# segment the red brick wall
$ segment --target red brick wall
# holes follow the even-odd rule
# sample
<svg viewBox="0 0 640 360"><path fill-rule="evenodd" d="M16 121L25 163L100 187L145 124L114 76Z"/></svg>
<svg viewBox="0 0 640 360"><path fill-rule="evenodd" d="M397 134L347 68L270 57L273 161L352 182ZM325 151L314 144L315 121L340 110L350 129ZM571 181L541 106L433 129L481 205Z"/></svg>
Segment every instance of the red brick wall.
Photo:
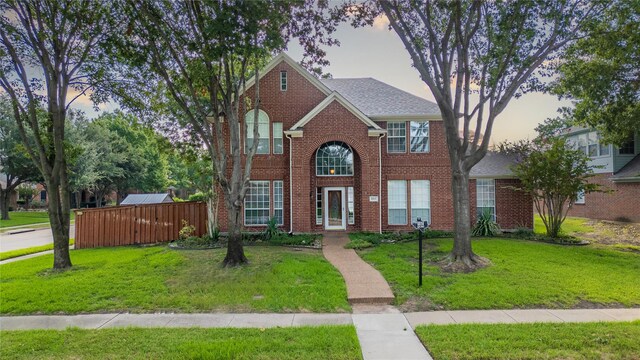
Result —
<svg viewBox="0 0 640 360"><path fill-rule="evenodd" d="M574 204L567 215L572 216L608 220L622 220L627 221L640 222L640 183L615 183L608 179L614 174L608 173L603 174L599 174L591 178L591 182L602 185L604 189L608 189L612 191L608 193L591 193L585 195L585 204Z"/></svg>
<svg viewBox="0 0 640 360"><path fill-rule="evenodd" d="M522 227L533 229L533 203L531 197L522 192L511 189L510 186L517 186L520 180L514 179L495 179L496 220L496 221L502 229L510 230ZM473 178L470 183L471 223L474 224L477 218L476 203L476 182Z"/></svg>

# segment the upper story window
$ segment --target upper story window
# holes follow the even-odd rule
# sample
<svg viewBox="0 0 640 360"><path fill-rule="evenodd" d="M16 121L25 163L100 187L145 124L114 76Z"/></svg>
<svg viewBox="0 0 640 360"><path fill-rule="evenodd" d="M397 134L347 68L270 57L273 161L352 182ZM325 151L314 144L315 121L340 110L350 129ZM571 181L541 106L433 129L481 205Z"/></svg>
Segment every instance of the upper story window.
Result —
<svg viewBox="0 0 640 360"><path fill-rule="evenodd" d="M420 122L414 121L410 121L410 152L415 153L425 153L429 152L430 147L429 130L429 122L427 121Z"/></svg>
<svg viewBox="0 0 640 360"><path fill-rule="evenodd" d="M281 91L286 91L288 86L287 79L287 72L285 71L281 71L280 74L280 87Z"/></svg>
<svg viewBox="0 0 640 360"><path fill-rule="evenodd" d="M258 144L256 154L270 154L269 117L264 111L260 110L259 109L258 120L258 134L259 132ZM245 149L245 153L248 153L254 141L254 128L255 110L250 110L245 117L246 124Z"/></svg>
<svg viewBox="0 0 640 360"><path fill-rule="evenodd" d="M280 122L274 122L273 125L273 154L283 154L283 124Z"/></svg>
<svg viewBox="0 0 640 360"><path fill-rule="evenodd" d="M610 146L601 143L598 134L595 132L591 132L587 134L582 134L574 136L569 139L569 143L572 143L577 150L584 152L587 156L592 157L606 156L610 154Z"/></svg>
<svg viewBox="0 0 640 360"><path fill-rule="evenodd" d="M387 151L390 153L402 153L406 152L406 127L405 122L387 122Z"/></svg>
<svg viewBox="0 0 640 360"><path fill-rule="evenodd" d="M619 149L619 154L622 155L628 154L632 156L635 152L635 144L633 136L632 136L630 140L622 146Z"/></svg>
<svg viewBox="0 0 640 360"><path fill-rule="evenodd" d="M350 147L345 143L337 141L333 141L324 144L317 150L316 159L316 175L321 176L353 176L353 153Z"/></svg>

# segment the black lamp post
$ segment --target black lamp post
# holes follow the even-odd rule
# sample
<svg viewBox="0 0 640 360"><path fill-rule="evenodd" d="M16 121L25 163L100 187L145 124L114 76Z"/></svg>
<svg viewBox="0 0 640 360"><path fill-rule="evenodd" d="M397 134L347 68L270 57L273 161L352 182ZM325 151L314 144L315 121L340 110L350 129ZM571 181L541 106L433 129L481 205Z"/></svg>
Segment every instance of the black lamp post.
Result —
<svg viewBox="0 0 640 360"><path fill-rule="evenodd" d="M416 222L412 224L414 228L418 231L419 247L419 279L418 283L420 287L422 286L423 268L423 234L424 230L428 228L429 224L425 221L422 221L420 217L418 217Z"/></svg>

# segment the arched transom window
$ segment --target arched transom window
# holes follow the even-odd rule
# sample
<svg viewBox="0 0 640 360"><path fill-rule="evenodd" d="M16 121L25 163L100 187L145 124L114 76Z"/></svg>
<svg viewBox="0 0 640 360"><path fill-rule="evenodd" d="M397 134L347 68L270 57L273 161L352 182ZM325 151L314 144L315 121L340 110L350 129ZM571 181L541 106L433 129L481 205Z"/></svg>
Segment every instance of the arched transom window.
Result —
<svg viewBox="0 0 640 360"><path fill-rule="evenodd" d="M316 159L316 175L321 176L353 176L353 153L351 148L345 143L337 141L333 141L324 144L317 150Z"/></svg>

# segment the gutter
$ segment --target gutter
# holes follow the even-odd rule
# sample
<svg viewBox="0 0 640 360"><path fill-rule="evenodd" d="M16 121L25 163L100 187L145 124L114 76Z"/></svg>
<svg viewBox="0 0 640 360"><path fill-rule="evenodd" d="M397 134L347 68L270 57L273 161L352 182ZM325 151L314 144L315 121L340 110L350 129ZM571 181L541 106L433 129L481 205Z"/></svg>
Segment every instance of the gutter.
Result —
<svg viewBox="0 0 640 360"><path fill-rule="evenodd" d="M382 188L382 173L381 142L382 138L386 135L386 132L380 134L379 139L379 191L378 195L379 213L379 233L382 234L382 206L381 204L382 200L381 196Z"/></svg>
<svg viewBox="0 0 640 360"><path fill-rule="evenodd" d="M285 134L285 135L289 140L289 172L290 182L289 186L290 208L290 228L289 233L293 235L293 199L292 176L292 135L290 134Z"/></svg>

